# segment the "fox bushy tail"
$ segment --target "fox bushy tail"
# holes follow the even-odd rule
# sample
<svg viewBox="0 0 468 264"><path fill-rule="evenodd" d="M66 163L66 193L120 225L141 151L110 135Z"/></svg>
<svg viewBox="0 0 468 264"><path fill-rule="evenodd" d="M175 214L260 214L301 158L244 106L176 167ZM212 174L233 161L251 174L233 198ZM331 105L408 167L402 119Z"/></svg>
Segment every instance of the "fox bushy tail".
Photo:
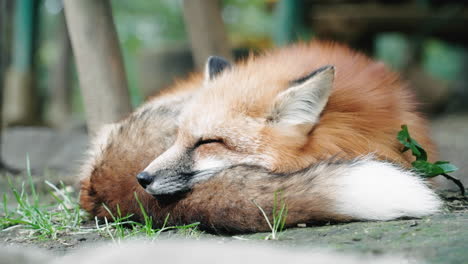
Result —
<svg viewBox="0 0 468 264"><path fill-rule="evenodd" d="M288 174L274 174L247 167L240 167L228 169L220 173L223 183L227 186L245 186L241 191L241 197L248 198L267 208L272 208L273 193L279 192L288 209L287 225L292 226L302 222L326 221L369 220L389 220L401 217L420 217L432 214L439 210L442 203L434 191L429 187L427 182L413 171L401 168L397 165L375 159L371 156L366 156L346 161L323 161L303 170Z"/></svg>

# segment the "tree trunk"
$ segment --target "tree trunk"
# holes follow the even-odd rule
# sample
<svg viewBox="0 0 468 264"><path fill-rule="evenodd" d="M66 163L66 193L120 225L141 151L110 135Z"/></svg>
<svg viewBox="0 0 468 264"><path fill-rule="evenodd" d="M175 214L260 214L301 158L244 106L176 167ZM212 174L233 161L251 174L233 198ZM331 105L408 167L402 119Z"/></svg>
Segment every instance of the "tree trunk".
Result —
<svg viewBox="0 0 468 264"><path fill-rule="evenodd" d="M11 1L7 0L0 0L0 170L5 171L12 173L18 173L19 171L8 166L3 162L2 147L2 136L3 128L2 124L3 104L3 96L5 77L6 64L7 66L9 61L8 54L10 54L11 26L11 21L12 17L11 12L13 8Z"/></svg>
<svg viewBox="0 0 468 264"><path fill-rule="evenodd" d="M184 0L183 8L186 27L190 38L194 59L196 66L199 70L203 69L206 59L211 55L215 55L222 56L232 61L233 57L231 51L228 41L223 21L221 15L220 4L218 0Z"/></svg>
<svg viewBox="0 0 468 264"><path fill-rule="evenodd" d="M58 45L58 53L59 55L56 62L51 68L50 95L49 118L50 122L57 128L64 127L69 121L71 114L72 68L72 51L64 16L62 12L61 18L59 21L60 25L56 33Z"/></svg>
<svg viewBox="0 0 468 264"><path fill-rule="evenodd" d="M64 0L65 14L75 59L77 66L80 85L84 100L88 129L93 137L100 126L120 120L131 111L127 81L117 35L113 19L111 6L109 0Z"/></svg>

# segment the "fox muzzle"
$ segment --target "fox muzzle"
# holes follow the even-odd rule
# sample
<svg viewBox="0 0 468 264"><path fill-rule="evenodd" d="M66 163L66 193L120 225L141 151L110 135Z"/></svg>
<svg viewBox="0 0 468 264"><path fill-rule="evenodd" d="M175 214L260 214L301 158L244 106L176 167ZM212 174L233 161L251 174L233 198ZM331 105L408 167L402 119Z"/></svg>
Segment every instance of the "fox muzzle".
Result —
<svg viewBox="0 0 468 264"><path fill-rule="evenodd" d="M186 191L190 189L190 183L192 175L191 173L187 173L166 169L162 169L164 170L156 171L153 175L145 171L139 173L136 177L139 183L149 194L156 195L169 195Z"/></svg>

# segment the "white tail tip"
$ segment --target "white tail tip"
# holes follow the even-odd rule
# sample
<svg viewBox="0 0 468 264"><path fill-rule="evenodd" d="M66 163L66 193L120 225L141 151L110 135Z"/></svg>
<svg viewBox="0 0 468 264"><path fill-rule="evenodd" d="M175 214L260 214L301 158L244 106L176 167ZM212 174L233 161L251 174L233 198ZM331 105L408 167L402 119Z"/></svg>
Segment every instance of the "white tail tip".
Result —
<svg viewBox="0 0 468 264"><path fill-rule="evenodd" d="M334 197L336 209L339 213L350 216L356 219L365 220L389 220L401 217L420 217L432 214L438 212L442 204L435 192L428 187L422 178L415 173L398 167L389 163L367 159L354 163L345 174L335 180L337 188Z"/></svg>

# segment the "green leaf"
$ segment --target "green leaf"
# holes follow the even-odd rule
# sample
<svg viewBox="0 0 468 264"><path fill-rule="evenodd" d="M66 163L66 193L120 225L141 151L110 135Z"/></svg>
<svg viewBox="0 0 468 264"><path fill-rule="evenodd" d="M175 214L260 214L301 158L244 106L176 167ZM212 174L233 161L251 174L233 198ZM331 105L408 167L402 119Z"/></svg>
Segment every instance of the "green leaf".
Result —
<svg viewBox="0 0 468 264"><path fill-rule="evenodd" d="M400 142L402 142L402 144L405 144L406 140L409 136L408 129L407 130L407 125L402 125L401 128L402 130L399 131L397 137Z"/></svg>
<svg viewBox="0 0 468 264"><path fill-rule="evenodd" d="M401 125L402 130L398 132L397 138L404 147L402 151L403 152L410 150L412 151L412 155L416 157L416 160L412 164L413 168L424 178L431 178L440 175L442 175L457 184L461 191L462 196L465 193L463 184L457 179L447 174L459 169L448 161L439 161L432 163L427 161L427 153L422 147L419 143L410 136L408 128L406 125Z"/></svg>
<svg viewBox="0 0 468 264"><path fill-rule="evenodd" d="M403 145L409 149L411 146L411 145L408 139L410 138L408 130L406 125L403 125L401 126L402 130L398 132L397 138Z"/></svg>
<svg viewBox="0 0 468 264"><path fill-rule="evenodd" d="M420 173L423 177L430 178L434 177L443 173L444 173L444 170L437 165L433 164L429 162L420 160L415 160L412 164L415 170Z"/></svg>
<svg viewBox="0 0 468 264"><path fill-rule="evenodd" d="M446 161L438 161L434 163L432 163L425 161L417 160L412 163L412 164L415 169L421 174L425 177L429 178L444 174L450 173L455 171L459 169L455 166Z"/></svg>
<svg viewBox="0 0 468 264"><path fill-rule="evenodd" d="M426 161L427 159L427 154L426 152L418 142L410 136L407 125L403 125L401 126L402 130L398 132L397 138L399 142L403 144L405 148L401 151L404 152L410 149L412 151L412 155L416 157L417 160L421 160Z"/></svg>
<svg viewBox="0 0 468 264"><path fill-rule="evenodd" d="M458 170L458 169L455 165L451 164L447 161L438 161L434 163L434 164L438 165L444 172L445 173L450 173Z"/></svg>

